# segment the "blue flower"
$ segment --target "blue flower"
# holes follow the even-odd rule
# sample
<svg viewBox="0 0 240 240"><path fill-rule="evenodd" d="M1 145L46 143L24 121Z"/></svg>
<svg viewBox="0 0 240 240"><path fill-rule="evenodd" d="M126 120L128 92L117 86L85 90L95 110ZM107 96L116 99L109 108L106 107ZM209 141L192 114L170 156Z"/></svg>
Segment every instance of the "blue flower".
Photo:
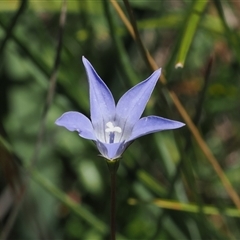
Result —
<svg viewBox="0 0 240 240"><path fill-rule="evenodd" d="M84 115L78 112L72 111L64 113L61 117L57 119L55 123L66 128L70 131L77 131L82 138L93 140L102 156L109 160L113 160L119 158L130 144L135 139L148 134L160 131L179 128L185 125L183 123L156 116L151 116L140 118L143 112L161 73L161 69L155 71L150 77L133 87L122 96L116 105L112 95L109 89L96 72L93 67L87 59L83 57L82 60L86 70L88 77L90 92L90 108L91 120Z"/></svg>

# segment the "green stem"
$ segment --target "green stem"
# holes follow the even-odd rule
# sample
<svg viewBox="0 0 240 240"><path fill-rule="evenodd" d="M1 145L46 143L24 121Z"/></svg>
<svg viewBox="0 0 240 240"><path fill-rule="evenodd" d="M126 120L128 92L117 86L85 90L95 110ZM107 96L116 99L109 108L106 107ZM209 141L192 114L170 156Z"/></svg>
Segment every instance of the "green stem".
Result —
<svg viewBox="0 0 240 240"><path fill-rule="evenodd" d="M149 60L148 53L148 52L144 46L144 45L141 39L137 24L133 11L129 2L129 0L123 0L124 4L129 15L130 21L132 25L135 34L136 40L136 42L139 48L140 52L141 53L144 60L146 64L151 70L157 70L153 68Z"/></svg>
<svg viewBox="0 0 240 240"><path fill-rule="evenodd" d="M17 12L14 16L10 24L6 29L5 36L1 43L0 50L0 56L1 56L6 44L7 44L8 40L10 39L15 27L16 27L17 24L20 16L22 15L27 8L27 2L29 1L25 0L22 0L21 3L21 4Z"/></svg>
<svg viewBox="0 0 240 240"><path fill-rule="evenodd" d="M110 189L111 187L110 200L111 204L110 209L110 228L111 240L115 240L116 239L115 234L116 236L116 174L119 164L119 160L115 160L109 161L111 160L107 160L107 164L109 169L110 177Z"/></svg>
<svg viewBox="0 0 240 240"><path fill-rule="evenodd" d="M115 236L116 220L116 173L110 173L111 185L111 214L110 218L111 232L111 240L115 240Z"/></svg>

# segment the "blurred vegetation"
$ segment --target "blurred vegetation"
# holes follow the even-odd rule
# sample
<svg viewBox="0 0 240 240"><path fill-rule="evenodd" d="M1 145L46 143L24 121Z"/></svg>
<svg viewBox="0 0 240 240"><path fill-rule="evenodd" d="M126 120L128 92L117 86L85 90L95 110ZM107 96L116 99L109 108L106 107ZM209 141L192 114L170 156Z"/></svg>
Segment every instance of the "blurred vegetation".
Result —
<svg viewBox="0 0 240 240"><path fill-rule="evenodd" d="M76 134L56 126L54 122L64 112L74 110L89 115L88 87L86 74L81 61L82 54L86 57L109 87L117 101L125 91L151 74L154 68L144 57L144 51L134 39L113 4L115 2L126 18L130 19L124 3L105 0L97 1L83 0L67 1L67 15L62 40L62 48L57 48L61 39L59 21L62 1L45 1L0 1L0 140L0 239L81 239L88 240L109 239L109 179L107 167L93 143L81 138ZM149 52L158 67L162 67L165 78L157 86L144 114L157 115L184 122L189 125L181 129L149 135L135 141L123 155L117 177L117 239L240 239L240 203L239 199L240 189L240 23L240 5L238 1L164 0L145 0L139 1L131 0L130 4L134 14L143 45ZM184 117L176 103L179 99L188 114ZM192 119L198 130L195 134L186 118ZM56 86L54 90L54 73L58 73ZM48 95L54 93L53 101L48 101ZM58 65L57 52L62 54ZM210 156L203 151L210 148Z"/></svg>

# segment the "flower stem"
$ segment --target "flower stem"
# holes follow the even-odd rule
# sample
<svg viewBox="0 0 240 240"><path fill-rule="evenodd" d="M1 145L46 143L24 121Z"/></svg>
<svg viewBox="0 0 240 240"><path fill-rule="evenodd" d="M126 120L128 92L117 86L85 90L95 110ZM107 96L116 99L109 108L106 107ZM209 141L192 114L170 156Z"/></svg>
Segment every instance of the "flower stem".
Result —
<svg viewBox="0 0 240 240"><path fill-rule="evenodd" d="M111 215L110 219L111 229L111 240L115 240L115 236L116 220L116 173L112 173L110 174L111 176L111 207Z"/></svg>
<svg viewBox="0 0 240 240"><path fill-rule="evenodd" d="M110 186L111 190L110 197L111 206L110 207L110 227L111 233L110 231L111 240L115 240L116 239L115 235L116 235L116 198L116 174L119 164L119 160L109 161L107 159L107 164L109 169L110 175Z"/></svg>

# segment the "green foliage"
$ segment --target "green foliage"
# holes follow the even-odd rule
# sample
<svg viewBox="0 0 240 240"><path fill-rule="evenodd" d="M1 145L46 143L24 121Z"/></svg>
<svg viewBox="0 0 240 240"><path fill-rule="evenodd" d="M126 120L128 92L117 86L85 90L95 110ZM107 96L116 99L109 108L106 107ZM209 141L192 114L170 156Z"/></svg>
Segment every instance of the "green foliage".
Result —
<svg viewBox="0 0 240 240"><path fill-rule="evenodd" d="M7 239L105 239L109 237L109 219L110 197L108 169L93 143L56 126L54 122L62 113L73 110L81 112L89 116L89 104L87 79L81 60L82 54L89 60L112 91L116 101L129 88L151 74L136 44L110 1L69 1L66 23L63 36L63 44L54 97L47 112L46 122L43 118L56 52L56 46L59 40L59 20L61 1L37 1L31 0L18 11L22 1L0 1L0 46L4 43L0 58L0 103L0 187L0 215L1 221L0 238L7 235ZM239 98L240 94L240 43L239 39L240 15L240 4L236 1L157 1L149 0L137 1L131 0L131 4L143 43L168 78L165 87L159 83L146 109L148 115L157 115L184 122L169 94L169 90L174 92L198 127L199 131L233 187L240 194L239 184L240 132ZM136 141L128 148L120 162L117 178L117 239L236 239L240 238L239 225L240 209L235 205L208 159L190 132L186 127L173 132L168 131L144 137ZM33 164L39 137L38 133L43 122L44 132L37 156L37 161ZM209 59L213 56L214 61L209 78L204 75ZM185 67L175 70L175 63L181 63ZM123 3L118 1L120 7L126 12ZM198 111L201 116L195 122ZM201 97L204 101L199 104Z"/></svg>

